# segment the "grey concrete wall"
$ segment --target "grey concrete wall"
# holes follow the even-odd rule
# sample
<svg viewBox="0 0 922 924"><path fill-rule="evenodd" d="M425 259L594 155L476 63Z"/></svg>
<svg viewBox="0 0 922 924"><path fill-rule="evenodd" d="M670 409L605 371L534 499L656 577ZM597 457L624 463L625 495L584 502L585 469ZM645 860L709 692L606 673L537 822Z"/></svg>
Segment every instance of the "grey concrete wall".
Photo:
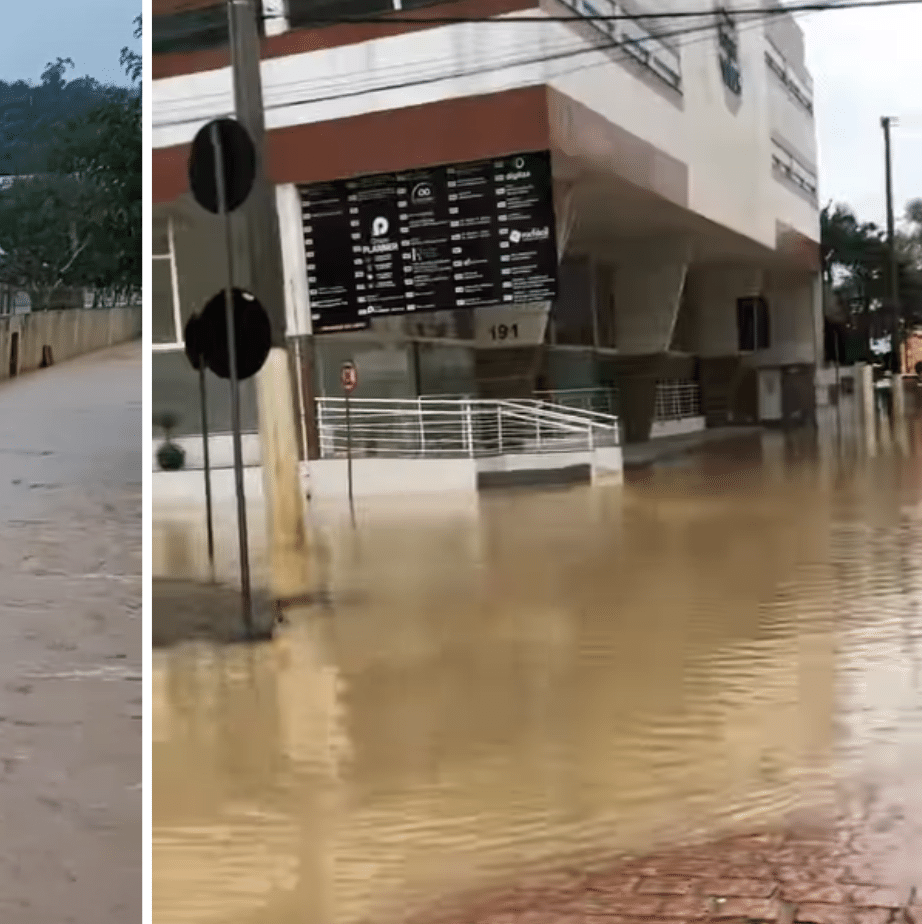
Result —
<svg viewBox="0 0 922 924"><path fill-rule="evenodd" d="M140 306L118 308L58 310L0 317L0 379L10 378L14 334L18 334L18 374L40 368L44 346L50 346L55 363L113 345L139 338L142 332L142 310Z"/></svg>

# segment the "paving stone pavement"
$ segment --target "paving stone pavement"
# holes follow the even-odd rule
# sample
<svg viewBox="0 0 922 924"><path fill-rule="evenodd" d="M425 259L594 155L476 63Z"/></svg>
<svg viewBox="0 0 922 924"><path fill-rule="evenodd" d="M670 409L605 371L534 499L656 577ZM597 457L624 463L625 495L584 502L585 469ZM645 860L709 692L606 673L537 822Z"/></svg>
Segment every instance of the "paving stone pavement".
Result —
<svg viewBox="0 0 922 924"><path fill-rule="evenodd" d="M715 842L669 850L652 856L626 859L592 872L561 871L528 885L473 899L424 917L428 924L661 924L684 922L807 924L922 924L922 854L917 856L919 889L891 869L905 869L905 863L894 863L895 854L904 850L891 839L874 846L862 833L842 827L729 837Z"/></svg>

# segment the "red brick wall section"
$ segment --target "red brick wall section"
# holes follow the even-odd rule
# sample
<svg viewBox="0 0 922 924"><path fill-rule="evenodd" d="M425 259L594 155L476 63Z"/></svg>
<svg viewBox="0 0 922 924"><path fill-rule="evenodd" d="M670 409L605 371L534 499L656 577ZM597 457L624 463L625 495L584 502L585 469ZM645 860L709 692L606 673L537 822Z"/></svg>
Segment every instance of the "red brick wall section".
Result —
<svg viewBox="0 0 922 924"><path fill-rule="evenodd" d="M268 135L268 162L270 178L276 184L313 182L445 163L469 161L528 150L540 150L549 148L547 93L544 85L492 94L441 101L436 103L275 130ZM170 202L188 190L188 145L154 150L152 157L153 202Z"/></svg>

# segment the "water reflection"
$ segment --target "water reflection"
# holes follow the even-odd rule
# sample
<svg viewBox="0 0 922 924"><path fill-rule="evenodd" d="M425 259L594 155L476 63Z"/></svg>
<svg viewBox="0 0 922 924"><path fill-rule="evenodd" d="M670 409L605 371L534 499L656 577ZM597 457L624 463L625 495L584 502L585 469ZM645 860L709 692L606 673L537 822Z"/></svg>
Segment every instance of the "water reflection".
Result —
<svg viewBox="0 0 922 924"><path fill-rule="evenodd" d="M673 466L646 471L617 489L483 495L478 519L367 522L357 540L332 530L328 571L340 601L333 614L297 613L276 643L252 650L190 646L158 655L154 679L154 918L164 922L384 921L447 894L572 858L597 858L710 829L768 824L798 807L827 800L837 779L884 781L874 796L912 810L911 780L922 772L922 715L917 666L922 636L922 480L917 457L817 454L807 442L774 435Z"/></svg>

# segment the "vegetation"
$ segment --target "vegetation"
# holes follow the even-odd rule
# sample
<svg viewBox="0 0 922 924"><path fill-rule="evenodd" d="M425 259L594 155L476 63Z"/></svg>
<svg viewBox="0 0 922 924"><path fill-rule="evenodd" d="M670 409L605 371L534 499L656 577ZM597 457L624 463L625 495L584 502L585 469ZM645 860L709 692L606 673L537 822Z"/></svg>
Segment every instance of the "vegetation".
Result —
<svg viewBox="0 0 922 924"><path fill-rule="evenodd" d="M896 240L900 305L902 318L897 317L890 300L890 258L885 231L872 222L861 222L850 208L841 204L828 204L821 214L821 245L823 274L826 291L826 357L846 363L858 361L882 361L891 369L896 369L899 355L894 348L901 345L907 333L922 324L922 199L909 202ZM874 344L889 340L889 350L875 357Z"/></svg>
<svg viewBox="0 0 922 924"><path fill-rule="evenodd" d="M120 55L129 86L102 85L87 76L67 82L66 75L73 62L60 58L47 66L37 87L22 81L11 84L0 83L0 172L9 176L0 194L0 283L29 291L35 310L59 306L64 292L87 288L108 299L135 298L141 289L142 178L140 56L126 47ZM140 37L140 17L135 22L135 37Z"/></svg>

